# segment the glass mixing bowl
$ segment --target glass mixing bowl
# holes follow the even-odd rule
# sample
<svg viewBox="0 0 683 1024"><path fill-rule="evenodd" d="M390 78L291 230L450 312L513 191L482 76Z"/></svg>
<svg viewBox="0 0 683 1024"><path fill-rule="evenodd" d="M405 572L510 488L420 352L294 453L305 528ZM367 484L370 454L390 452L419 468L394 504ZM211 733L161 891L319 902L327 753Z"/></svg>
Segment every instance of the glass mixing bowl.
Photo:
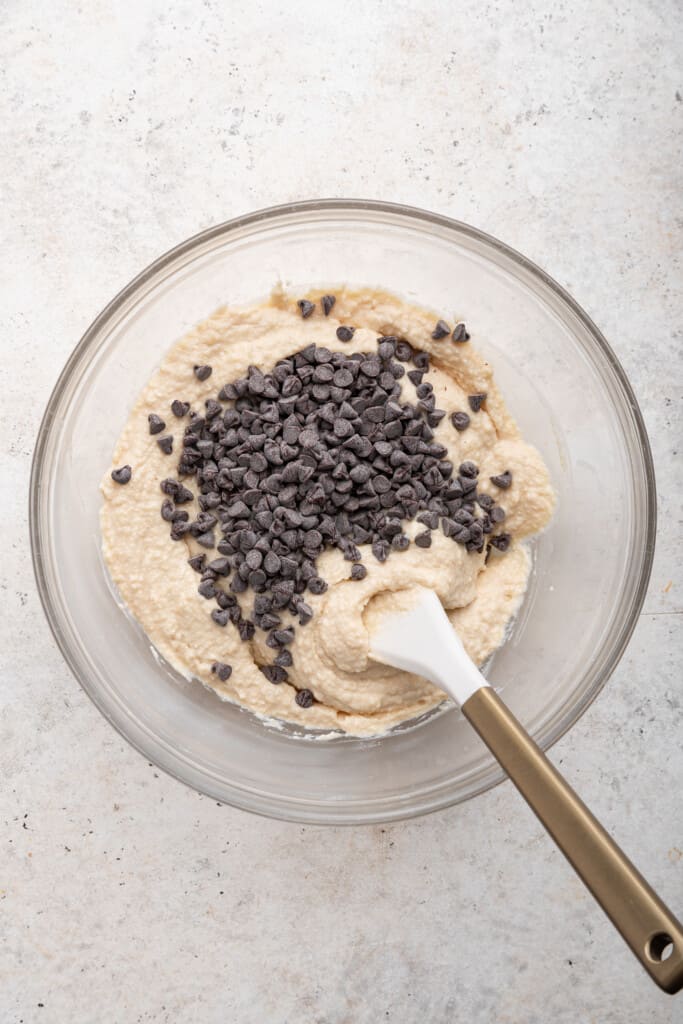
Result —
<svg viewBox="0 0 683 1024"><path fill-rule="evenodd" d="M538 742L546 748L577 720L614 670L634 627L648 582L655 536L655 488L651 456L639 409L623 371L601 333L564 290L529 261L491 237L461 223L416 209L369 201L327 200L293 204L255 213L203 232L167 253L140 274L101 313L75 348L50 398L38 438L32 471L30 507L33 560L42 601L56 640L79 682L108 720L151 762L219 801L277 817L315 823L354 823L392 820L442 808L478 794L500 781L504 774L454 707L379 739L337 738L315 742L286 726L277 730L175 673L160 659L139 627L119 606L101 558L98 485L137 393L177 336L223 303L239 303L267 295L277 280L303 295L312 285L380 285L437 312L465 317L475 345L493 362L499 384L526 438L541 450L559 495L558 509L550 527L535 541L533 578L508 640L487 668L487 675Z"/></svg>

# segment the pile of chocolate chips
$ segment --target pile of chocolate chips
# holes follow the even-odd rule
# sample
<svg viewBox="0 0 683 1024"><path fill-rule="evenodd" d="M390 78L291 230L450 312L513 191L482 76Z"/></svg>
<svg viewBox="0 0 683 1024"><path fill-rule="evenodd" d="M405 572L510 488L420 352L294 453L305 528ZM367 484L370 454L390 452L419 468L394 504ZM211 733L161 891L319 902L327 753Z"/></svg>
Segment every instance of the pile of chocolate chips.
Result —
<svg viewBox="0 0 683 1024"><path fill-rule="evenodd" d="M411 545L403 526L414 519L424 527L413 539L417 547L429 548L436 528L471 552L481 552L486 543L502 552L509 547L510 535L498 531L506 512L489 496L477 492L478 466L467 460L456 469L447 458L447 448L434 440L434 428L447 414L437 407L432 385L427 380L429 356L396 337L379 337L376 353L343 353L312 345L277 363L269 374L251 365L246 376L225 385L200 414L178 399L171 404L174 416L190 419L184 431L177 478L167 478L160 485L166 497L160 508L174 541L190 534L208 551L217 548L219 557L197 554L189 562L201 577L198 593L218 606L210 613L218 625L234 624L244 642L252 638L256 628L267 632L266 644L276 652L273 663L260 669L273 684L287 680L295 629L282 623L281 612L289 610L303 627L313 615L304 593L323 594L328 585L317 573L317 559L326 548L336 547L351 564L351 579L360 580L367 575L359 545L368 545L379 562ZM416 389L417 403L401 401L400 379L407 374ZM194 478L200 512L192 522L184 506L195 496L183 480ZM250 589L254 592L252 619L245 618L236 596ZM471 421L465 412L455 412L450 419L456 431L465 430ZM150 433L159 433L166 427L157 415L150 414ZM479 412L486 395L470 396L471 412ZM501 490L511 486L508 472L492 480ZM337 328L338 339L351 342L353 327ZM296 699L301 706L310 706L310 691L301 690ZM159 439L163 452L172 451L172 436ZM230 667L217 662L213 669L222 679ZM456 341L468 340L461 324ZM206 380L212 368L200 367L201 375Z"/></svg>

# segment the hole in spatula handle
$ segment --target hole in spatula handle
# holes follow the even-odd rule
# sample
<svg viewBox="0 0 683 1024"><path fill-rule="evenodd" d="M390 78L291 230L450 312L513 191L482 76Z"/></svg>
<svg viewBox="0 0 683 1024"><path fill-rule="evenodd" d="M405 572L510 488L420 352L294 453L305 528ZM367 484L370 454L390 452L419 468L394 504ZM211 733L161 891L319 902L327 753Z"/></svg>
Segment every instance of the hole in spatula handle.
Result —
<svg viewBox="0 0 683 1024"><path fill-rule="evenodd" d="M652 961L657 963L665 961L674 953L674 945L672 937L663 931L652 936L647 945L647 955Z"/></svg>

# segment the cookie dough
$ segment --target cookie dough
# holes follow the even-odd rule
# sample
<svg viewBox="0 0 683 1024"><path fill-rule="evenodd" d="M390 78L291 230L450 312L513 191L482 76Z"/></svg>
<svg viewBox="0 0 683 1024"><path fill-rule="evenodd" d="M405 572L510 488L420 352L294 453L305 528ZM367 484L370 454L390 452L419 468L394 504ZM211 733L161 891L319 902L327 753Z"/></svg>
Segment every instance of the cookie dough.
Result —
<svg viewBox="0 0 683 1024"><path fill-rule="evenodd" d="M507 625L523 598L531 565L525 539L549 523L555 496L540 454L521 439L493 380L491 367L476 353L476 341L456 342L449 336L434 339L436 316L381 290L338 290L330 314L325 317L319 295L307 296L316 308L304 316L295 298L277 290L268 302L219 310L174 345L137 400L117 444L112 463L103 480L102 541L106 565L123 601L161 655L186 677L199 679L223 697L267 718L281 719L314 729L337 730L360 736L382 734L398 723L415 718L442 702L445 696L429 682L373 662L368 654L368 631L374 596L422 585L435 589L471 657L480 665L503 641ZM314 614L306 626L297 626L288 681L274 686L258 669L274 656L261 629L245 643L232 625L222 629L211 619L206 601L196 592L199 579L187 559L204 550L190 534L175 543L169 539L169 524L160 517L160 480L175 475L185 424L170 408L175 400L201 411L223 385L246 374L250 364L268 373L276 362L313 343L335 351L376 353L379 335L395 335L432 355L429 375L438 407L449 413L434 429L435 441L444 445L454 466L471 459L479 468L479 493L487 493L506 510L505 529L514 538L507 552L471 552L436 529L428 549L413 544L379 563L366 545L362 552L367 576L351 580L351 565L338 549L326 549L318 560L318 573L329 585L324 594L305 594ZM159 445L159 424L149 416L159 417L175 440L172 456ZM405 375L401 380L401 401L417 403L415 387ZM131 476L124 486L112 479L112 467L131 466ZM466 429L456 429L450 417L454 411L466 412L470 420ZM356 327L351 342L339 340L335 330L344 324ZM316 700L303 708L293 698L305 688ZM238 594L245 615L250 613L254 594ZM510 472L511 484L503 489L489 479ZM414 521L403 525L410 539L425 528ZM211 668L216 663L233 667L226 680ZM478 412L468 398L474 395L487 395ZM199 510L194 502L185 506L193 519Z"/></svg>

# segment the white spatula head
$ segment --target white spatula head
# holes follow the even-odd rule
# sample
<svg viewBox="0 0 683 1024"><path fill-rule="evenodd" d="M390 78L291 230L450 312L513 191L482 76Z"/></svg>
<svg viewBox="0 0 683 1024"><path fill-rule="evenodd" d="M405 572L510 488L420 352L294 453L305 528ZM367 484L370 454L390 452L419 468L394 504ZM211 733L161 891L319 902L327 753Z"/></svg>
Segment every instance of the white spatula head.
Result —
<svg viewBox="0 0 683 1024"><path fill-rule="evenodd" d="M466 653L435 592L424 587L416 587L406 594L407 608L383 615L370 636L371 655L375 660L424 677L437 685L461 705L477 690L488 684Z"/></svg>

